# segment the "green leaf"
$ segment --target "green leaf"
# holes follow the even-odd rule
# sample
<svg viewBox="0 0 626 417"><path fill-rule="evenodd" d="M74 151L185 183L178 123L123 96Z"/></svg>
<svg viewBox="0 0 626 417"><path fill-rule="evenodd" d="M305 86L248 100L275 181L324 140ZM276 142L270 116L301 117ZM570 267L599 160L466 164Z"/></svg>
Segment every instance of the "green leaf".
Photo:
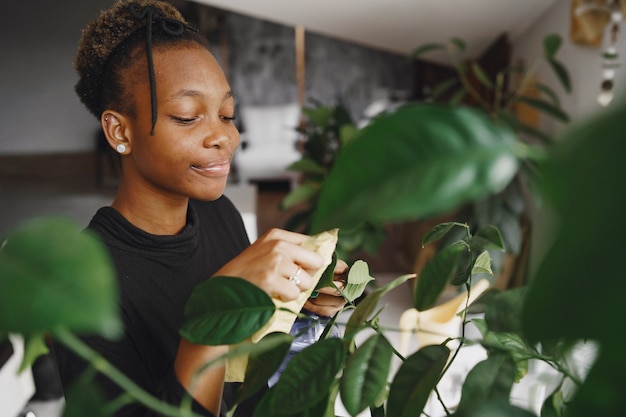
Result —
<svg viewBox="0 0 626 417"><path fill-rule="evenodd" d="M376 308L381 298L390 291L404 283L409 279L414 278L415 274L408 274L399 277L381 287L377 288L371 292L359 303L354 311L350 316L346 325L346 329L344 339L348 341L354 337L360 328L369 318Z"/></svg>
<svg viewBox="0 0 626 417"><path fill-rule="evenodd" d="M548 102L543 100L529 97L521 96L523 97L519 97L519 101L524 103L541 111L563 122L569 122L569 117L564 111Z"/></svg>
<svg viewBox="0 0 626 417"><path fill-rule="evenodd" d="M494 85L492 81L488 78L487 74L484 71L476 61L473 61L471 64L472 71L473 73L481 84L486 87L490 90L494 90Z"/></svg>
<svg viewBox="0 0 626 417"><path fill-rule="evenodd" d="M451 44L455 46L460 52L465 52L466 48L466 43L461 39L457 37L453 37L449 40L450 44Z"/></svg>
<svg viewBox="0 0 626 417"><path fill-rule="evenodd" d="M626 371L626 359L623 353L623 340L619 336L614 343L603 343L600 347L600 352L587 374L582 386L578 387L573 399L568 399L567 417L584 417L588 416L601 417L621 416L626 408L626 397L624 393L626 389L626 382L624 378Z"/></svg>
<svg viewBox="0 0 626 417"><path fill-rule="evenodd" d="M367 408L374 405L378 397L385 389L391 365L391 360L393 353L393 348L383 335L377 333L368 339L352 354L347 363L340 382L340 391L342 402L350 415L355 416Z"/></svg>
<svg viewBox="0 0 626 417"><path fill-rule="evenodd" d="M67 397L67 401L63 411L62 417L82 417L86 416L101 417L108 417L113 415L107 409L104 396L99 386L93 382L88 374L83 374L79 379L74 382L66 393Z"/></svg>
<svg viewBox="0 0 626 417"><path fill-rule="evenodd" d="M448 103L448 104L452 106L456 106L459 105L462 101L468 94L467 90L463 87L459 89L452 95L452 96Z"/></svg>
<svg viewBox="0 0 626 417"><path fill-rule="evenodd" d="M388 402L387 415L397 417L411 417L419 415L423 409L430 394L438 382L442 371L448 359L450 352L447 347L440 345L430 345L419 350L404 361L398 370L391 384Z"/></svg>
<svg viewBox="0 0 626 417"><path fill-rule="evenodd" d="M373 281L375 279L370 276L368 264L361 260L356 260L350 269L348 275L348 280L342 293L348 302L352 302L362 295L369 282Z"/></svg>
<svg viewBox="0 0 626 417"><path fill-rule="evenodd" d="M328 106L319 106L312 108L308 107L304 107L302 110L303 114L307 117L309 121L318 126L322 128L326 128L329 124L334 112L333 108Z"/></svg>
<svg viewBox="0 0 626 417"><path fill-rule="evenodd" d="M562 39L560 35L554 34L550 34L544 38L543 42L544 52L545 57L549 60L553 59L560 48L562 43Z"/></svg>
<svg viewBox="0 0 626 417"><path fill-rule="evenodd" d="M269 404L272 415L285 415L306 410L311 404L315 404L327 397L331 386L343 364L345 357L345 349L342 340L337 338L328 338L317 342L307 347L292 358L276 385Z"/></svg>
<svg viewBox="0 0 626 417"><path fill-rule="evenodd" d="M318 195L320 186L318 182L306 181L291 191L281 200L280 205L280 209L286 210L291 208L299 204L310 201Z"/></svg>
<svg viewBox="0 0 626 417"><path fill-rule="evenodd" d="M452 280L458 269L458 262L461 258L461 254L468 251L466 246L458 244L454 244L436 253L425 266L418 278L417 285L414 296L414 307L419 311L427 310L436 305L446 287Z"/></svg>
<svg viewBox="0 0 626 417"><path fill-rule="evenodd" d="M561 107L559 98L557 94L555 93L553 89L544 84L539 82L535 82L532 86L541 92L545 95L551 100L551 104L556 107L559 108Z"/></svg>
<svg viewBox="0 0 626 417"><path fill-rule="evenodd" d="M515 366L515 374L514 381L518 382L528 373L529 357L529 352L524 342L519 335L509 332L493 332L489 331L484 335L483 345L488 348L493 352L494 348L502 352L508 353L511 357Z"/></svg>
<svg viewBox="0 0 626 417"><path fill-rule="evenodd" d="M589 119L579 121L576 129L568 131L551 150L548 160L540 166L543 192L551 213L561 226L550 238L552 244L545 253L528 290L523 315L525 334L533 340L556 340L563 337L570 339L593 339L605 341L607 346L618 344L615 334L625 328L622 324L617 331L613 318L623 317L623 296L626 292L622 258L626 250L626 223L620 220L626 211L626 199L622 197L620 182L626 177L626 165L623 160L626 150L623 131L626 102L622 101Z"/></svg>
<svg viewBox="0 0 626 417"><path fill-rule="evenodd" d="M555 74L566 91L566 92L570 93L572 88L571 87L571 83L570 76L568 71L564 65L558 61L554 60L549 60L548 62Z"/></svg>
<svg viewBox="0 0 626 417"><path fill-rule="evenodd" d="M318 282L317 286L315 288L316 290L321 288L328 287L334 287L334 275L335 277L334 271L336 267L338 257L336 252L333 252L331 263L329 265L324 271Z"/></svg>
<svg viewBox="0 0 626 417"><path fill-rule="evenodd" d="M511 390L514 381L515 371L515 366L510 355L504 354L495 354L490 356L485 360L478 363L468 374L463 385L460 403L458 407L459 412L465 412L491 401L500 401L508 403Z"/></svg>
<svg viewBox="0 0 626 417"><path fill-rule="evenodd" d="M308 404L306 409L299 411L295 411L286 409L282 410L281 417L334 417L334 409L330 407L335 405L331 401L331 395L328 395L313 404ZM267 391L255 407L252 417L275 417L276 415L271 406L277 388L274 386ZM331 386L331 391L334 389Z"/></svg>
<svg viewBox="0 0 626 417"><path fill-rule="evenodd" d="M24 342L25 349L23 358L18 372L22 372L31 366L38 357L48 353L49 349L46 343L45 337L45 333L37 333L35 334L31 334L26 336Z"/></svg>
<svg viewBox="0 0 626 417"><path fill-rule="evenodd" d="M504 417L502 416L511 417L537 417L533 413L525 409L515 406L504 400L489 400L488 402L478 405L474 408L461 410L454 414L455 417Z"/></svg>
<svg viewBox="0 0 626 417"><path fill-rule="evenodd" d="M346 144L357 136L359 129L351 123L347 123L340 126L339 131L339 135L340 141L342 146Z"/></svg>
<svg viewBox="0 0 626 417"><path fill-rule="evenodd" d="M30 334L52 331L61 326L78 333L95 333L111 338L118 336L123 328L118 316L116 275L106 249L99 239L70 219L59 217L41 217L27 222L9 234L6 242L0 251L0 332Z"/></svg>
<svg viewBox="0 0 626 417"><path fill-rule="evenodd" d="M431 44L426 44L421 46L417 48L410 54L409 58L412 59L416 59L422 55L429 52L437 50L442 50L446 47L442 44L429 43Z"/></svg>
<svg viewBox="0 0 626 417"><path fill-rule="evenodd" d="M560 390L556 390L545 399L542 405L540 413L540 417L563 417L565 412L565 404L563 396L563 392Z"/></svg>
<svg viewBox="0 0 626 417"><path fill-rule="evenodd" d="M478 230L472 237L470 241L470 245L473 252L481 252L487 249L494 249L504 251L505 249L503 238L498 228L492 225L486 225Z"/></svg>
<svg viewBox="0 0 626 417"><path fill-rule="evenodd" d="M445 222L437 225L430 229L424 236L422 240L422 247L423 247L432 242L436 241L440 239L447 234L450 230L456 226L465 228L467 230L469 229L468 225L464 223L454 222Z"/></svg>
<svg viewBox="0 0 626 417"><path fill-rule="evenodd" d="M476 259L472 267L471 274L476 274L483 273L493 275L493 272L491 268L491 259L488 251L483 251Z"/></svg>
<svg viewBox="0 0 626 417"><path fill-rule="evenodd" d="M287 167L288 170L300 172L308 174L324 174L325 172L324 167L322 166L316 161L310 158L305 157L293 163Z"/></svg>
<svg viewBox="0 0 626 417"><path fill-rule="evenodd" d="M455 78L454 78L438 83L433 89L431 95L432 99L435 101L448 91L453 87L458 84L458 80Z"/></svg>
<svg viewBox="0 0 626 417"><path fill-rule="evenodd" d="M518 334L523 335L523 331L521 318L525 300L528 291L528 287L519 287L499 292L492 297L485 311L485 319L490 329L494 331L505 332L512 332Z"/></svg>
<svg viewBox="0 0 626 417"><path fill-rule="evenodd" d="M213 277L198 285L193 291L184 309L184 322L179 333L193 343L211 345L236 344L251 336L266 324L275 312L275 306L269 295L253 284L240 278L220 276Z"/></svg>
<svg viewBox="0 0 626 417"><path fill-rule="evenodd" d="M263 351L249 355L245 375L244 382L240 387L237 393L236 400L236 404L248 398L266 386L269 379L279 368L289 351L293 340L293 336L282 333L269 333L258 342L258 345L271 344L272 349Z"/></svg>
<svg viewBox="0 0 626 417"><path fill-rule="evenodd" d="M313 233L335 227L352 227L366 221L379 224L385 221L397 221L435 215L455 209L461 204L484 195L501 191L517 172L518 162L514 152L515 137L510 130L494 125L484 114L468 108L451 108L425 104L404 106L393 113L382 116L363 129L357 138L342 148L322 188L312 227Z"/></svg>

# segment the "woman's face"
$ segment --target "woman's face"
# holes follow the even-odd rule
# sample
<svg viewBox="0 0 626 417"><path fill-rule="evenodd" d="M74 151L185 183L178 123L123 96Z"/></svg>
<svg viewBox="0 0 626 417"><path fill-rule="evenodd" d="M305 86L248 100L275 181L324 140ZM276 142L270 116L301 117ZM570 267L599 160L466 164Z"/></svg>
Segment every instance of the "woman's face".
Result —
<svg viewBox="0 0 626 417"><path fill-rule="evenodd" d="M153 50L158 114L153 136L150 135L152 121L151 110L151 98L145 60L134 65L136 70L144 71L145 82L131 83L136 103L136 117L131 120L129 128L131 152L123 158L124 176L123 181L136 193L144 192L161 194L166 197L189 197L201 200L214 200L221 196L225 188L234 153L240 142L239 133L233 122L234 112L234 98L229 85L221 68L210 52L196 44L188 44L174 48Z"/></svg>

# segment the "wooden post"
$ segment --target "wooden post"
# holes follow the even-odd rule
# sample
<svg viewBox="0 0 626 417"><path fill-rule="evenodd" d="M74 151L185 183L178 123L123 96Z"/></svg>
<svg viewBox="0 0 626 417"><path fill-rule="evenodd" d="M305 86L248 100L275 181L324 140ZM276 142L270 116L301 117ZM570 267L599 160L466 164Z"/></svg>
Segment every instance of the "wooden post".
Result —
<svg viewBox="0 0 626 417"><path fill-rule="evenodd" d="M304 106L305 98L305 28L301 25L297 25L295 28L295 44L296 66L296 81L297 85L298 101L301 106Z"/></svg>

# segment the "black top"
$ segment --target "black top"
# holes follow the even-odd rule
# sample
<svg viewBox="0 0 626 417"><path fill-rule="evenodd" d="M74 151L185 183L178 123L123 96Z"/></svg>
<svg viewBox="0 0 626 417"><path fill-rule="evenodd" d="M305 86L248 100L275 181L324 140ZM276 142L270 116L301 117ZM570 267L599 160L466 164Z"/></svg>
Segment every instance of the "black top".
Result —
<svg viewBox="0 0 626 417"><path fill-rule="evenodd" d="M229 199L223 196L214 202L190 201L186 226L179 234L171 236L158 236L147 233L135 227L112 207L100 208L87 228L96 232L107 246L118 275L120 312L124 327L123 337L116 342L97 337L82 338L86 342L136 383L155 396L177 406L186 393L172 369L180 338L178 331L182 324L184 307L194 287L210 277L222 266L240 253L249 243L241 216ZM62 346L57 344L55 351L62 384L66 388L85 370L85 363ZM115 416L151 416L156 415L135 402L119 411ZM100 375L99 383L109 400L121 394L120 387ZM205 415L211 415L198 404L194 404L194 410Z"/></svg>

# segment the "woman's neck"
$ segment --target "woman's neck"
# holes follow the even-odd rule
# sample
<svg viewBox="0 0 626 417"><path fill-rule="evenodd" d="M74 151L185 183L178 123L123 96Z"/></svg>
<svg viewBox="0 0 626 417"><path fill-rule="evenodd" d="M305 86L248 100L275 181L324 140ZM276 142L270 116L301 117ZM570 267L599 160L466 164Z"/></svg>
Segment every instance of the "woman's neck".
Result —
<svg viewBox="0 0 626 417"><path fill-rule="evenodd" d="M120 214L136 227L148 233L156 235L174 235L180 232L186 224L188 205L188 198L184 197L173 198L157 194L132 193L121 184L119 188L114 201L111 206L117 210Z"/></svg>

